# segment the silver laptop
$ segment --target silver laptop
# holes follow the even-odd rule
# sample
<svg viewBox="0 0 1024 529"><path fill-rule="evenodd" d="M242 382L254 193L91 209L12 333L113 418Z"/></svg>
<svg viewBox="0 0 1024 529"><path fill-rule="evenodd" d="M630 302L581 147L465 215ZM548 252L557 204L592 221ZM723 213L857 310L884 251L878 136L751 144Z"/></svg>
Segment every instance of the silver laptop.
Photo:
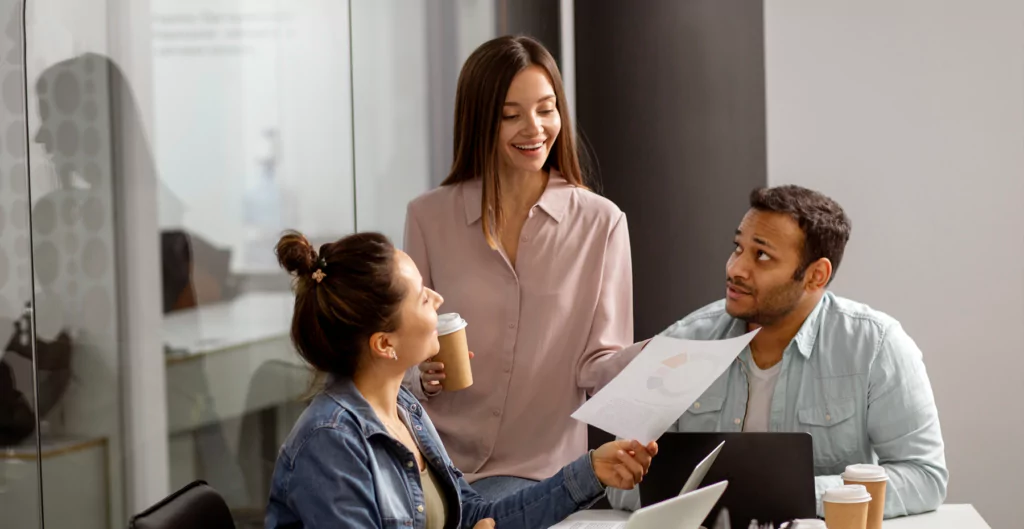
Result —
<svg viewBox="0 0 1024 529"><path fill-rule="evenodd" d="M720 499L728 484L726 480L713 485L683 494L639 510L631 514L622 511L594 510L579 511L549 529L699 529L701 524Z"/></svg>
<svg viewBox="0 0 1024 529"><path fill-rule="evenodd" d="M709 470L724 446L725 441L722 441L715 449L696 466L681 490L680 495L688 493L697 489L707 474Z"/></svg>
<svg viewBox="0 0 1024 529"><path fill-rule="evenodd" d="M641 509L633 513L622 527L624 529L698 529L722 495L728 484L727 480L717 483Z"/></svg>
<svg viewBox="0 0 1024 529"><path fill-rule="evenodd" d="M682 495L696 490L704 479L724 446L723 440L712 452L696 465L678 495ZM608 489L607 497L611 507L617 510L636 511L641 508L640 488L636 487L632 490Z"/></svg>

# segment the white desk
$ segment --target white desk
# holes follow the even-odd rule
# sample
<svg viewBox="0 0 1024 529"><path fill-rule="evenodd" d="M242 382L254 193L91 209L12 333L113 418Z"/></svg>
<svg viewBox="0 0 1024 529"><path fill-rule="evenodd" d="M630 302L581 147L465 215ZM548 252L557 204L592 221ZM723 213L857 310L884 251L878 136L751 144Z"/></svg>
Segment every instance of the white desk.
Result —
<svg viewBox="0 0 1024 529"><path fill-rule="evenodd" d="M263 505L276 450L304 405L299 401L309 388L311 373L295 352L289 337L294 298L290 292L246 293L233 300L175 312L164 316L163 340L169 351L166 355L167 404L172 489L195 479L206 479L223 494L232 508Z"/></svg>
<svg viewBox="0 0 1024 529"><path fill-rule="evenodd" d="M297 400L308 388L310 373L295 353L289 337L294 298L290 292L247 293L231 301L171 313L164 318L163 327L164 343L173 351L166 355L167 369L167 392L169 431L173 434L189 432L203 426ZM250 391L250 385L260 369L268 365L277 365L282 376L255 391Z"/></svg>
<svg viewBox="0 0 1024 529"><path fill-rule="evenodd" d="M936 512L902 518L887 520L883 523L884 529L991 529L988 525L971 505L967 504L942 505ZM600 510L580 511L570 517L565 521L579 523L582 528L586 523L597 524L601 523L608 524L618 522L624 522L629 518L629 513L621 511Z"/></svg>
<svg viewBox="0 0 1024 529"><path fill-rule="evenodd" d="M883 525L885 529L991 529L976 510L969 504L942 505L936 512L884 521Z"/></svg>

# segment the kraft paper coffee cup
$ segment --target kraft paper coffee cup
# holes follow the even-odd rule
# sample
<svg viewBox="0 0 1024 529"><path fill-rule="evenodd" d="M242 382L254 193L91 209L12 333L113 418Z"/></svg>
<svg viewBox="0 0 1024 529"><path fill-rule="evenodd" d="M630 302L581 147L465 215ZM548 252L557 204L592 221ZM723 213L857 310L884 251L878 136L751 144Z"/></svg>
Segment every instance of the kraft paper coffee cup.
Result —
<svg viewBox="0 0 1024 529"><path fill-rule="evenodd" d="M863 485L872 498L869 505L867 525L867 529L881 529L884 515L885 500L888 478L886 470L879 465L865 464L848 465L842 475L845 484Z"/></svg>
<svg viewBox="0 0 1024 529"><path fill-rule="evenodd" d="M844 485L827 490L822 498L824 508L825 520L828 529L866 529L869 505L871 501L871 496L863 485Z"/></svg>
<svg viewBox="0 0 1024 529"><path fill-rule="evenodd" d="M438 315L438 324L437 329L440 348L433 361L440 362L444 365L445 379L441 381L442 388L446 391L455 391L467 388L473 384L473 380L466 334L467 322L456 313Z"/></svg>

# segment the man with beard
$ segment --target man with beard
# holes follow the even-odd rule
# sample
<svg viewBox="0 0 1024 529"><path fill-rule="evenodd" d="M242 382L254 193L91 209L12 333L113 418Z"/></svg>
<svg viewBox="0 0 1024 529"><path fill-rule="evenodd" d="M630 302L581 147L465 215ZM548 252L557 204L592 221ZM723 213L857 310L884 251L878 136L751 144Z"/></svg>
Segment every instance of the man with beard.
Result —
<svg viewBox="0 0 1024 529"><path fill-rule="evenodd" d="M920 350L895 319L865 305L832 294L827 288L839 267L851 229L849 218L835 201L817 192L794 185L754 190L750 197L750 207L735 233L735 247L726 264L726 298L696 311L668 328L662 335L682 339L715 340L735 337L760 328L760 332L721 377L689 409L669 431L684 432L808 432L813 436L816 491L819 502L823 491L843 483L840 475L848 464L876 462L885 467L889 477L885 507L886 518L935 510L944 501L948 478L938 414ZM639 497L615 493L610 495L613 505L624 508L638 502Z"/></svg>

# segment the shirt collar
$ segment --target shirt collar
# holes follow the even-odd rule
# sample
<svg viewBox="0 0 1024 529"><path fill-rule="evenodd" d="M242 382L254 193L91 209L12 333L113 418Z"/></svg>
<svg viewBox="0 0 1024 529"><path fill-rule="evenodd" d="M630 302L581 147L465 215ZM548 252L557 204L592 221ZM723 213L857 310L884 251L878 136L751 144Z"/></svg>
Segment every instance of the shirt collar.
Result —
<svg viewBox="0 0 1024 529"><path fill-rule="evenodd" d="M364 436L368 438L372 435L387 432L386 428L350 378L330 376L326 384L325 393L354 416ZM399 392L397 403L400 412L416 418L422 417L423 410L414 397L403 388Z"/></svg>
<svg viewBox="0 0 1024 529"><path fill-rule="evenodd" d="M821 316L824 310L824 305L831 294L826 293L804 321L798 332L790 343L791 346L795 345L797 349L805 358L809 358L813 352L815 344L820 327ZM741 336L747 332L747 325L745 321L736 318L732 318L732 323L726 335L729 338Z"/></svg>
<svg viewBox="0 0 1024 529"><path fill-rule="evenodd" d="M548 184L536 205L556 222L560 223L565 215L573 190L576 186L564 179L558 170L550 168ZM461 183L461 190L464 206L467 226L481 220L482 181L481 177Z"/></svg>
<svg viewBox="0 0 1024 529"><path fill-rule="evenodd" d="M820 323L821 317L828 294L826 293L819 301L815 307L805 320L792 342L805 358L809 358L813 351L820 327Z"/></svg>

